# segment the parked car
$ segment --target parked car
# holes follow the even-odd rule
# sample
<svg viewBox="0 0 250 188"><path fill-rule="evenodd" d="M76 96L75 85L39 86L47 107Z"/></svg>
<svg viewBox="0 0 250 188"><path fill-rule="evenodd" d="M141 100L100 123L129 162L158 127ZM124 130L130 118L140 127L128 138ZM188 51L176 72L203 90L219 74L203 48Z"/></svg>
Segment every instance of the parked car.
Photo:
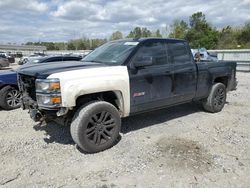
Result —
<svg viewBox="0 0 250 188"><path fill-rule="evenodd" d="M152 38L144 39L127 39L109 42L96 49L84 58L82 62L52 63L27 67L22 67L18 70L19 80L19 85L23 96L22 101L24 109L29 109L31 118L35 121L48 121L52 120L66 124L70 124L70 129L72 137L76 144L83 150L90 153L97 152L110 148L116 143L121 127L121 118L158 109L193 101L200 101L206 111L214 113L222 110L226 101L226 92L236 89L236 62L231 62L209 63L205 62L195 63L191 51L187 42L183 40Z"/></svg>
<svg viewBox="0 0 250 188"><path fill-rule="evenodd" d="M14 55L9 54L2 52L0 52L0 57L5 58L10 62L8 63L15 63L15 59Z"/></svg>
<svg viewBox="0 0 250 188"><path fill-rule="evenodd" d="M21 104L20 102L21 94L19 91L17 84L17 75L15 71L5 71L0 73L0 107L1 107L6 110L10 110L14 109L19 108Z"/></svg>
<svg viewBox="0 0 250 188"><path fill-rule="evenodd" d="M10 64L7 58L1 57L0 58L0 69L4 67L9 67Z"/></svg>
<svg viewBox="0 0 250 188"><path fill-rule="evenodd" d="M57 62L68 61L79 61L83 58L81 56L67 55L51 55L49 56L42 56L31 58L25 63L28 64L33 64L40 63L38 64L45 63Z"/></svg>
<svg viewBox="0 0 250 188"><path fill-rule="evenodd" d="M36 54L34 54L29 56L24 56L21 58L20 59L18 63L20 65L22 65L32 60L33 59L39 58L40 57L44 57Z"/></svg>
<svg viewBox="0 0 250 188"><path fill-rule="evenodd" d="M15 109L20 107L20 93L18 88L17 79L17 73L14 71L6 71L0 73L0 107L1 107L7 110ZM44 63L55 62L54 60L60 61L56 63L59 63L63 61L78 61L82 59L80 58L71 56L67 56L63 55L64 56L58 56L48 57L50 56L39 59L40 60L26 65L21 65L24 66L32 66L35 64Z"/></svg>
<svg viewBox="0 0 250 188"><path fill-rule="evenodd" d="M26 58L25 57L22 63L22 64L26 64L43 63L54 62L71 61L79 61L83 58L81 56L67 55L52 55L48 56L33 56Z"/></svg>

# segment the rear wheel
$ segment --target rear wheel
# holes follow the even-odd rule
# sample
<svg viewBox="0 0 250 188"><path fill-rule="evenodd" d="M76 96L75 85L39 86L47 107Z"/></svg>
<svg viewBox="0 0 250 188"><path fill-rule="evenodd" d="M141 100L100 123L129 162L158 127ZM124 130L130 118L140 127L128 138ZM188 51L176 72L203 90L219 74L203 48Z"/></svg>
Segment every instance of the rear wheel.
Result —
<svg viewBox="0 0 250 188"><path fill-rule="evenodd" d="M3 109L8 110L10 110L18 108L21 106L21 94L19 90L11 86L6 86L0 90L0 105Z"/></svg>
<svg viewBox="0 0 250 188"><path fill-rule="evenodd" d="M76 113L72 121L71 126L71 134L73 139L78 146L83 150L89 153L93 153L102 151L111 147L115 144L119 136L121 125L121 121L119 113L117 109L111 104L107 102L101 101L93 101L82 106Z"/></svg>
<svg viewBox="0 0 250 188"><path fill-rule="evenodd" d="M224 84L220 83L217 83L213 85L209 95L207 99L202 102L203 107L206 111L211 112L213 113L218 112L222 110L225 104L226 100L226 88Z"/></svg>

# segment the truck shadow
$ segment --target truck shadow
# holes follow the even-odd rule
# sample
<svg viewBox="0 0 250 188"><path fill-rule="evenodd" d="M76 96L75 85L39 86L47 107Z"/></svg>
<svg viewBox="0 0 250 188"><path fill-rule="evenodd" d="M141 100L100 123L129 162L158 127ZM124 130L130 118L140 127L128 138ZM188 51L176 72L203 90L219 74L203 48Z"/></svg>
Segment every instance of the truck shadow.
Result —
<svg viewBox="0 0 250 188"><path fill-rule="evenodd" d="M201 105L194 103L186 103L188 104L184 104L172 107L159 110L146 113L126 118L123 120L122 129L121 131L123 134L145 128L146 127L152 126L156 124L162 123L184 116L201 111L203 111Z"/></svg>
<svg viewBox="0 0 250 188"><path fill-rule="evenodd" d="M196 104L192 103L187 103L189 104L185 104L165 109L155 111L134 116L133 116L123 119L121 133L125 134L129 132L134 131L145 128L146 127L152 126L156 124L163 123L167 121L187 115L198 112L202 110L200 106ZM45 137L44 140L47 144L54 143L58 143L68 145L74 145L74 142L70 134L70 127L67 127L59 125L53 122L51 122L47 124L38 124L33 127L36 131L44 131L46 135L46 139Z"/></svg>
<svg viewBox="0 0 250 188"><path fill-rule="evenodd" d="M34 126L33 128L37 131L44 131L46 136L46 138L44 138L44 141L48 144L54 143L58 143L66 145L74 145L74 142L70 134L70 127L66 126L63 126L58 124L54 122L49 122L48 124L42 123L40 123Z"/></svg>

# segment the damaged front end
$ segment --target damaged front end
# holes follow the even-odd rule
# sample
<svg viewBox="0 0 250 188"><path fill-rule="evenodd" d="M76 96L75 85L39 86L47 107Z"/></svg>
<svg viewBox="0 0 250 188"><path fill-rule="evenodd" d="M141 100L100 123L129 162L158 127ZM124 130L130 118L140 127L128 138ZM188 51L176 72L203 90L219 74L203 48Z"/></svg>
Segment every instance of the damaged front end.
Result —
<svg viewBox="0 0 250 188"><path fill-rule="evenodd" d="M60 124L64 124L63 116L68 113L68 109L61 107L61 100L60 83L59 79L38 79L33 76L29 76L21 74L18 74L18 83L22 96L22 107L24 110L28 108L30 116L35 122L49 121L51 120L60 122Z"/></svg>

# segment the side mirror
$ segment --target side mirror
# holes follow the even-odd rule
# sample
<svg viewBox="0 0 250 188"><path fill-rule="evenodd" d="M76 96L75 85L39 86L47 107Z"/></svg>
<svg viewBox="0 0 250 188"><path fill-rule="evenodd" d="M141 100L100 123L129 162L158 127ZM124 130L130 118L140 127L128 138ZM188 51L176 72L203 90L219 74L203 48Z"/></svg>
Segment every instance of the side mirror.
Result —
<svg viewBox="0 0 250 188"><path fill-rule="evenodd" d="M153 65L153 57L151 56L141 56L143 57L136 58L136 59L133 64L134 64L134 67L141 67Z"/></svg>

